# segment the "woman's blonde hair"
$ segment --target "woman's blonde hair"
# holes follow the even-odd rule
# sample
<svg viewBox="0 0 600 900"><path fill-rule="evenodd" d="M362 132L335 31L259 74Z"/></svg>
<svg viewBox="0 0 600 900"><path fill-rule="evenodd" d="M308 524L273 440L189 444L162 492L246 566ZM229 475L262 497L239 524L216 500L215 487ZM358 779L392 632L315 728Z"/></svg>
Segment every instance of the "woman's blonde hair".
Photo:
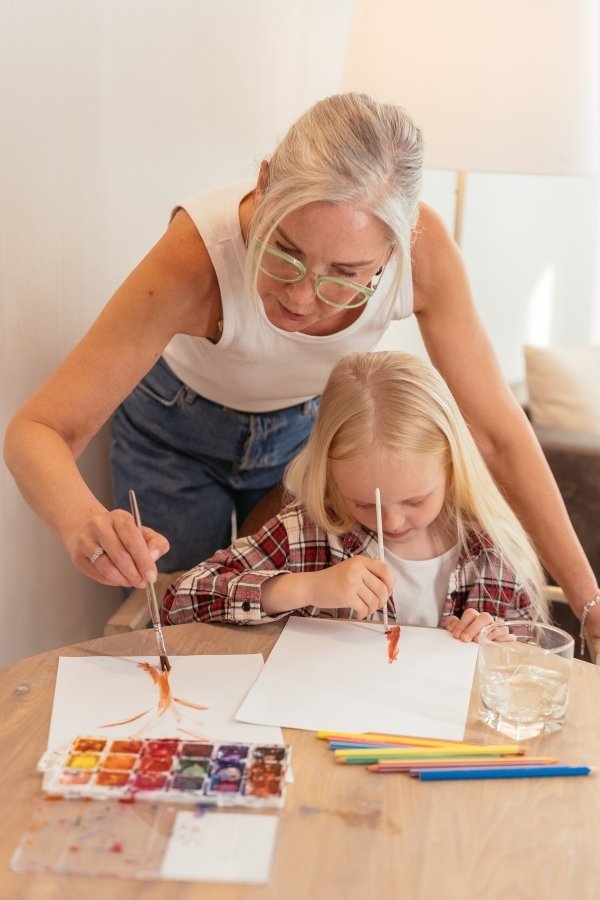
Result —
<svg viewBox="0 0 600 900"><path fill-rule="evenodd" d="M259 261L254 250L258 238L268 243L273 232L288 214L312 202L359 203L385 225L397 258L396 276L391 297L395 296L400 286L404 261L410 257L411 233L418 215L418 198L421 188L424 147L421 133L401 107L379 103L365 94L347 93L328 97L315 104L294 123L278 145L270 159L265 184L260 194L250 222L246 271L247 285L255 292Z"/></svg>
<svg viewBox="0 0 600 900"><path fill-rule="evenodd" d="M488 537L531 599L538 618L547 619L547 611L543 592L544 576L539 560L522 526L495 483L447 385L431 364L416 356L398 352L354 353L342 359L333 369L323 393L316 423L307 445L289 466L286 475L286 489L306 505L309 515L323 529L338 535L350 530L357 525L346 506L330 471L331 460L362 463L375 459L392 463L405 457L426 456L437 461L447 469L447 489L442 513L454 527L461 550L467 549L469 532Z"/></svg>

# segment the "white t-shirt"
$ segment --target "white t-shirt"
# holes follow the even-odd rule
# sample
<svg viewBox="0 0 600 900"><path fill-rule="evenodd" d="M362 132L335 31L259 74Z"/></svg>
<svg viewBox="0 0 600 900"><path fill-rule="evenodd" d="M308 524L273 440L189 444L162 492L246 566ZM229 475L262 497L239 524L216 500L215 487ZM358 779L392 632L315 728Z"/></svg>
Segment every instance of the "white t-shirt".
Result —
<svg viewBox="0 0 600 900"><path fill-rule="evenodd" d="M218 342L183 334L175 335L163 353L164 358L179 379L203 397L231 409L257 413L278 410L303 403L321 394L331 370L339 359L351 352L374 350L390 320L409 317L413 310L412 274L410 261L405 265L400 293L392 300L390 292L395 272L394 259L386 268L373 296L350 326L333 335L314 336L280 330L269 322L262 303L248 296L244 282L244 268L247 251L243 241L239 219L239 203L255 186L250 183L236 183L196 196L180 204L192 219L206 246L218 278L223 309L223 331Z"/></svg>
<svg viewBox="0 0 600 900"><path fill-rule="evenodd" d="M450 576L457 564L459 553L459 545L457 544L438 557L424 560L403 560L384 547L385 561L390 565L396 578L393 594L393 598L397 620L400 624L437 627L447 595Z"/></svg>

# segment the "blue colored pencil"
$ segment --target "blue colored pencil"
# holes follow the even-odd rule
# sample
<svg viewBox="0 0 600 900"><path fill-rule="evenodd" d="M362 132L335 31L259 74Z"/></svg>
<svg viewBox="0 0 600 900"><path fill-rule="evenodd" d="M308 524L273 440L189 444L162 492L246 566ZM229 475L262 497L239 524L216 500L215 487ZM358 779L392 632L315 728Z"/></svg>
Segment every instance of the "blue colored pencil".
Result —
<svg viewBox="0 0 600 900"><path fill-rule="evenodd" d="M531 777L550 777L588 775L592 770L586 766L579 766L543 765L545 766L499 767L489 767L452 769L446 768L422 770L416 769L411 771L411 775L422 781L462 780Z"/></svg>

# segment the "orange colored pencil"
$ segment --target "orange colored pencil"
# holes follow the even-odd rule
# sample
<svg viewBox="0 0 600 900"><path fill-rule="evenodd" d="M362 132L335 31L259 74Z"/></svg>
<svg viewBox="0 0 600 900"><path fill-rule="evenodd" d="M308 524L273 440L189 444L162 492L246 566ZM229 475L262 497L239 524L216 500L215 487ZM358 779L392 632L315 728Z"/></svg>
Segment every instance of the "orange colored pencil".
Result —
<svg viewBox="0 0 600 900"><path fill-rule="evenodd" d="M379 733L357 733L330 731L317 731L317 738L332 741L344 741L367 744L372 743L388 745L400 745L429 747L450 746L460 747L471 746L483 746L478 742L470 742L412 736L408 736Z"/></svg>
<svg viewBox="0 0 600 900"><path fill-rule="evenodd" d="M384 760L365 766L370 772L381 773L405 772L428 768L449 768L497 766L549 765L559 763L558 758L550 757L488 757L482 758L464 757L462 758L440 758L428 760L423 759L403 760Z"/></svg>

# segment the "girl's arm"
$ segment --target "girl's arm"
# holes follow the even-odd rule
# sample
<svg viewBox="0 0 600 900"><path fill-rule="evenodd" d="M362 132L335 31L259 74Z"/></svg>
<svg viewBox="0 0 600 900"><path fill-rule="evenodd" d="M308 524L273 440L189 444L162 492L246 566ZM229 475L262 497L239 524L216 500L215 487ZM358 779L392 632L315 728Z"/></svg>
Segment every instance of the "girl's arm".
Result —
<svg viewBox="0 0 600 900"><path fill-rule="evenodd" d="M289 513L285 511L268 521L256 535L238 539L226 550L219 551L208 560L186 573L167 590L162 609L163 624L180 624L196 621L227 621L242 624L255 624L276 619L301 610L310 615L317 614L322 610L350 610L361 620L385 604L393 588L393 577L386 563L360 555L332 565L325 533L316 540L314 526L310 528L311 540L305 545L297 537L292 553L286 523L288 515L297 521L295 509Z"/></svg>
<svg viewBox="0 0 600 900"><path fill-rule="evenodd" d="M285 575L290 565L290 541L285 522L289 514L285 510L272 518L254 535L239 538L227 549L221 550L183 575L167 589L163 602L161 616L163 624L183 624L195 621L226 621L241 624L258 624L278 618L290 612L291 608L270 614L261 606L261 589L271 581L286 581L295 576Z"/></svg>
<svg viewBox="0 0 600 900"><path fill-rule="evenodd" d="M5 460L27 502L60 539L78 569L102 584L137 586L147 577L156 578L155 559L167 552L169 542L161 535L147 528L142 538L127 511L108 511L95 497L81 477L75 461L86 445L148 370L152 367L173 335L178 331L201 336L215 333L220 315L220 298L217 280L202 240L187 214L180 210L161 239L115 293L88 332L51 377L18 411L6 431ZM98 545L106 550L96 567L88 559Z"/></svg>
<svg viewBox="0 0 600 900"><path fill-rule="evenodd" d="M507 640L510 636L502 622L521 619L531 619L547 621L547 605L534 601L493 546L488 545L485 554L478 553L477 562L461 566L460 560L455 584L447 599L445 613L450 609L452 614L445 616L441 623L452 636L464 642L479 641L479 631L493 622L499 623L491 636L497 640Z"/></svg>
<svg viewBox="0 0 600 900"><path fill-rule="evenodd" d="M446 380L466 420L493 475L526 529L546 569L562 588L576 615L580 616L585 603L593 598L598 590L596 578L573 529L559 491L537 440L526 418L502 376L492 345L477 314L459 250L437 215L423 205L415 235L413 254L413 272L416 314L423 339L432 362ZM587 623L592 634L600 636L600 605L590 611Z"/></svg>

